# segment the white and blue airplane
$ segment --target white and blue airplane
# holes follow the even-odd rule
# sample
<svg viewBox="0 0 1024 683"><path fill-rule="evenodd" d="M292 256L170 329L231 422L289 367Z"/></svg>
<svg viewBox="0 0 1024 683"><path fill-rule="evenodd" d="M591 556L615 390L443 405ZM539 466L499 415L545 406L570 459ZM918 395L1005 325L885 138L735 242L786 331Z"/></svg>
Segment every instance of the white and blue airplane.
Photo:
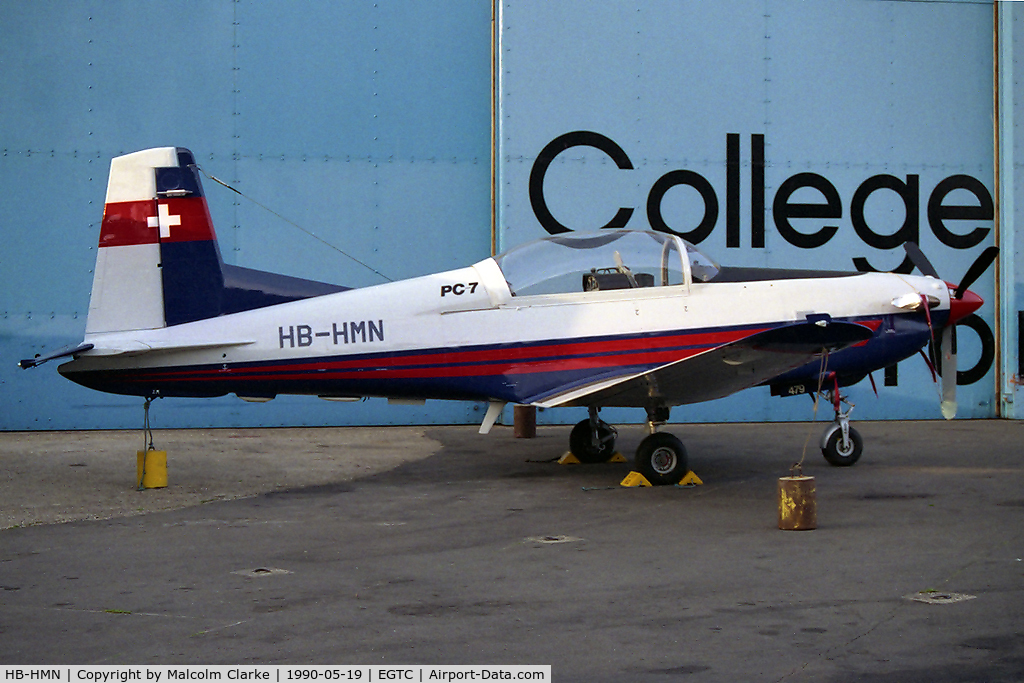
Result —
<svg viewBox="0 0 1024 683"><path fill-rule="evenodd" d="M906 248L923 275L723 267L674 234L620 229L558 235L530 242L468 267L365 288L353 289L229 265L221 258L194 156L184 148L166 147L137 152L112 159L84 341L49 355L21 361L24 368L73 355L58 371L68 379L95 390L142 397L212 397L233 393L246 400L266 401L280 394L303 394L338 400L378 397L405 400L446 399L489 402L480 432L487 433L507 403L545 407L586 406L590 416L571 429L570 450L583 462L605 461L614 453L616 430L597 416L602 406L644 407L650 432L637 449L634 466L654 484L677 483L688 470L686 447L670 433L659 431L673 406L717 399L754 386L771 385L773 395L822 394L834 403L835 419L822 437L822 452L832 465L852 465L860 456L864 442L850 424L841 389L928 347L942 349L943 413L949 419L955 411L954 325L983 304L968 288L996 257L994 246L986 250L957 287L941 280L915 244Z"/></svg>

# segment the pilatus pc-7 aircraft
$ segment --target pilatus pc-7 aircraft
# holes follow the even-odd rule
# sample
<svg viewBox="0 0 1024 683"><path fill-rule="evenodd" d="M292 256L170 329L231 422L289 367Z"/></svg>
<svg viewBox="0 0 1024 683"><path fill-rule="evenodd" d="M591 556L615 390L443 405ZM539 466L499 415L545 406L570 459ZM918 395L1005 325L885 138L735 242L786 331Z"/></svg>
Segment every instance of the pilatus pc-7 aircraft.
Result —
<svg viewBox="0 0 1024 683"><path fill-rule="evenodd" d="M587 406L590 416L571 429L570 450L583 462L606 460L614 451L616 429L599 419L598 409L609 406L643 407L651 433L637 447L635 467L653 483L676 483L688 471L685 447L674 435L659 431L673 406L717 399L754 386L770 385L773 394L821 393L833 403L836 418L822 437L822 451L832 465L852 465L860 456L863 441L850 424L842 389L929 346L943 363L943 412L948 419L956 409L953 326L983 303L968 288L995 258L995 248L987 249L957 287L941 280L914 244L906 248L923 275L722 267L676 235L625 229L566 234L533 241L464 268L356 290L229 265L222 260L192 153L172 147L138 151L112 160L84 342L50 355L22 361L23 368L73 355L58 371L68 379L95 390L144 397L212 397L231 393L248 400L268 400L279 394L306 394L329 398L455 399L490 402L480 432L487 433L507 402L545 407Z"/></svg>

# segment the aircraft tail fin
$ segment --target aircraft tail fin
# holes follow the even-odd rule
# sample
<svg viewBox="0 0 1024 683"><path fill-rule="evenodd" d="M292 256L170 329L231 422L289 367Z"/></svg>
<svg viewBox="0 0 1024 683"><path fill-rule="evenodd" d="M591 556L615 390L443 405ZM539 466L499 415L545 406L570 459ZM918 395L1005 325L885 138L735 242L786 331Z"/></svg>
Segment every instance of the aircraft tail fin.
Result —
<svg viewBox="0 0 1024 683"><path fill-rule="evenodd" d="M165 146L112 158L86 331L94 333L150 329L181 324L298 299L342 291L344 287L229 265L223 263L195 159L189 149Z"/></svg>

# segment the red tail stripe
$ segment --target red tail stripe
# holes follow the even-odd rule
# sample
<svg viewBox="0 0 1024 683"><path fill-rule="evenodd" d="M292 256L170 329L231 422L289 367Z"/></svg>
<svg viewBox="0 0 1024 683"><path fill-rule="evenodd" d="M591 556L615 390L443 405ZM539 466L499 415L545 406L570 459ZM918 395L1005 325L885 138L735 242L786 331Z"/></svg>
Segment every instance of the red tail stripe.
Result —
<svg viewBox="0 0 1024 683"><path fill-rule="evenodd" d="M99 243L99 247L125 246L174 242L201 241L215 239L210 216L205 198L201 197L174 198L110 203L105 205ZM159 216L161 211L171 219L164 229L166 237L160 238ZM165 205L167 209L161 209L160 205Z"/></svg>
<svg viewBox="0 0 1024 683"><path fill-rule="evenodd" d="M155 200L137 201L109 203L105 205L101 228L99 247L125 246L143 244L157 244L159 235L158 230L148 226L148 217L156 215Z"/></svg>

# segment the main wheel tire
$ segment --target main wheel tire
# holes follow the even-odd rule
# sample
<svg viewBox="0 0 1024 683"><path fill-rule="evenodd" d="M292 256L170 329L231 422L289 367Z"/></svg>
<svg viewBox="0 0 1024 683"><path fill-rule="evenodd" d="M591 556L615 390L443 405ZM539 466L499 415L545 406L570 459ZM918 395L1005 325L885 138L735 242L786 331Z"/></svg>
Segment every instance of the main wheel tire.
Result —
<svg viewBox="0 0 1024 683"><path fill-rule="evenodd" d="M659 432L646 437L640 444L637 450L635 458L635 465L638 471L653 485L671 485L676 484L689 472L687 452L682 442L672 434L664 432Z"/></svg>
<svg viewBox="0 0 1024 683"><path fill-rule="evenodd" d="M599 463L606 462L615 454L615 431L610 425L599 421L598 426L598 435L600 444L597 448L593 444L589 418L580 422L572 429L569 440L571 453L582 463Z"/></svg>
<svg viewBox="0 0 1024 683"><path fill-rule="evenodd" d="M861 435L851 426L848 431L849 437L846 443L842 443L842 428L836 428L831 434L822 450L824 457L831 465L843 467L852 466L861 456L863 449L863 441Z"/></svg>

